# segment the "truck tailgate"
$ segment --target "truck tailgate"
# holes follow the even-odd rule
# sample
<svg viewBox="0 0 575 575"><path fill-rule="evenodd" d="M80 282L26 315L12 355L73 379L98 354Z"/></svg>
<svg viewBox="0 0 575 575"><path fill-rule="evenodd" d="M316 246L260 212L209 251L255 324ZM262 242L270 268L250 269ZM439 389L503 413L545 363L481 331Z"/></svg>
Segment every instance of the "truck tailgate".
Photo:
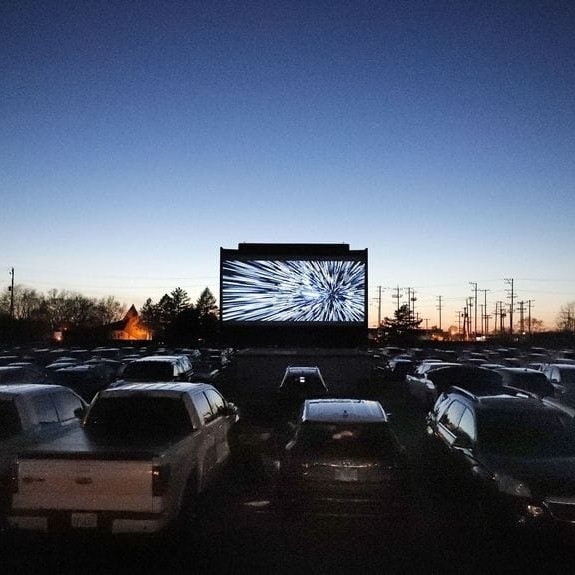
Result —
<svg viewBox="0 0 575 575"><path fill-rule="evenodd" d="M43 509L154 512L154 503L152 493L152 460L55 459L20 459L18 469L18 492L13 495L12 509Z"/></svg>

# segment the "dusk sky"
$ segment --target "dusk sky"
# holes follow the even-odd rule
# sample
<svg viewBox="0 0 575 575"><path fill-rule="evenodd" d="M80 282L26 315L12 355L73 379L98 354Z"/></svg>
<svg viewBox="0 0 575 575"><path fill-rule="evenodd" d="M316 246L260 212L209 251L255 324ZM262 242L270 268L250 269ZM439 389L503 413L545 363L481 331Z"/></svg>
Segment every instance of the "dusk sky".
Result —
<svg viewBox="0 0 575 575"><path fill-rule="evenodd" d="M472 281L487 291L488 311L492 315L497 301L509 302L505 279L513 279L517 301L532 301L532 316L553 328L562 305L575 301L575 3L571 1L249 1L8 1L0 8L1 75L0 170L0 291L9 285L12 266L16 283L44 293L51 289L75 291L90 297L114 296L129 307L183 287L194 300L208 286L219 301L219 250L242 242L347 243L352 250L369 249L369 325L377 321L378 286L382 286L381 316L393 315L395 287L416 289L418 317L438 325L437 297L443 296L442 326L457 325L457 313L473 293Z"/></svg>

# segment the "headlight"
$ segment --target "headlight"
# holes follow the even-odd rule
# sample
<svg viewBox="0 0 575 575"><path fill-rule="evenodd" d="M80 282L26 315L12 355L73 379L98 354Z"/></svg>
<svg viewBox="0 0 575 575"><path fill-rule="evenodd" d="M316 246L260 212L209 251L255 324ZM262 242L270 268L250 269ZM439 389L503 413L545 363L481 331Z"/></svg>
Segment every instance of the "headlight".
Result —
<svg viewBox="0 0 575 575"><path fill-rule="evenodd" d="M505 474L495 473L494 477L500 491L503 493L518 497L529 498L532 496L530 488L523 482Z"/></svg>

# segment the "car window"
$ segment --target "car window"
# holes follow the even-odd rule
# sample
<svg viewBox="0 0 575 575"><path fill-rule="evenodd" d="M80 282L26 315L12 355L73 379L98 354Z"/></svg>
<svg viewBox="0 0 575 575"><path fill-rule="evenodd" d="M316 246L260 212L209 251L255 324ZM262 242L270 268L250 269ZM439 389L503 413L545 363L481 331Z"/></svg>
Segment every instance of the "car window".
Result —
<svg viewBox="0 0 575 575"><path fill-rule="evenodd" d="M465 407L461 402L457 401L453 401L449 406L441 418L440 423L446 427L450 431L455 434Z"/></svg>
<svg viewBox="0 0 575 575"><path fill-rule="evenodd" d="M0 400L0 439L2 440L7 439L16 435L22 430L19 416L17 408L13 401L7 400Z"/></svg>
<svg viewBox="0 0 575 575"><path fill-rule="evenodd" d="M217 391L209 389L204 392L211 406L213 413L219 415L225 413L225 401L221 395Z"/></svg>
<svg viewBox="0 0 575 575"><path fill-rule="evenodd" d="M63 390L52 395L60 421L66 421L77 418L76 411L83 408L83 405L80 399L73 393L67 390Z"/></svg>
<svg viewBox="0 0 575 575"><path fill-rule="evenodd" d="M49 423L58 422L59 420L55 405L51 396L46 394L33 398L32 403L39 423Z"/></svg>
<svg viewBox="0 0 575 575"><path fill-rule="evenodd" d="M460 420L457 433L459 437L464 437L468 439L473 442L475 442L476 436L476 428L475 419L473 414L470 409L466 408L463 413Z"/></svg>
<svg viewBox="0 0 575 575"><path fill-rule="evenodd" d="M205 423L212 421L214 417L214 413L209 402L204 393L196 393L193 397L194 406L195 405L199 415L200 419Z"/></svg>
<svg viewBox="0 0 575 575"><path fill-rule="evenodd" d="M126 379L145 381L172 381L174 378L174 367L171 362L157 361L136 361L127 365L124 370L122 377Z"/></svg>
<svg viewBox="0 0 575 575"><path fill-rule="evenodd" d="M396 443L391 432L385 423L373 423L355 424L319 422L303 422L296 432L295 450L299 451L338 455L342 456L349 455L375 455L383 457L387 454L391 456L396 455Z"/></svg>
<svg viewBox="0 0 575 575"><path fill-rule="evenodd" d="M90 432L104 435L107 439L123 441L127 439L131 441L144 442L152 440L172 440L192 431L192 424L184 402L180 398L143 396L131 396L127 397L109 397L101 398L92 405L84 427Z"/></svg>

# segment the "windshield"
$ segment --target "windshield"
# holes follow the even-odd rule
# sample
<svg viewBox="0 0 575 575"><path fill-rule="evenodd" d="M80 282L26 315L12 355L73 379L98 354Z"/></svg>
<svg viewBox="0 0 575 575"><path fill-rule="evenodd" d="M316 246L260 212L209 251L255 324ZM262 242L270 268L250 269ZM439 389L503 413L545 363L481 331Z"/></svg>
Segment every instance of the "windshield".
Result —
<svg viewBox="0 0 575 575"><path fill-rule="evenodd" d="M385 450L389 451L390 447L395 447L392 434L385 423L373 423L351 424L339 423L335 424L325 423L309 422L302 424L296 435L296 441L297 449L305 452L314 451L319 451L323 454L330 455L360 455L381 456Z"/></svg>
<svg viewBox="0 0 575 575"><path fill-rule="evenodd" d="M147 440L165 440L174 439L192 431L192 423L188 412L182 400L178 398L154 397L116 397L99 399L90 410L84 427L89 431L112 439L135 438Z"/></svg>
<svg viewBox="0 0 575 575"><path fill-rule="evenodd" d="M122 375L122 379L129 379L141 381L171 381L174 376L173 365L167 362L143 361L137 361L127 365Z"/></svg>
<svg viewBox="0 0 575 575"><path fill-rule="evenodd" d="M543 411L526 411L519 413L499 412L486 412L481 414L478 423L478 440L482 451L495 455L501 455L517 457L534 457L538 458L575 456L575 428L572 421L564 418L555 413Z"/></svg>

